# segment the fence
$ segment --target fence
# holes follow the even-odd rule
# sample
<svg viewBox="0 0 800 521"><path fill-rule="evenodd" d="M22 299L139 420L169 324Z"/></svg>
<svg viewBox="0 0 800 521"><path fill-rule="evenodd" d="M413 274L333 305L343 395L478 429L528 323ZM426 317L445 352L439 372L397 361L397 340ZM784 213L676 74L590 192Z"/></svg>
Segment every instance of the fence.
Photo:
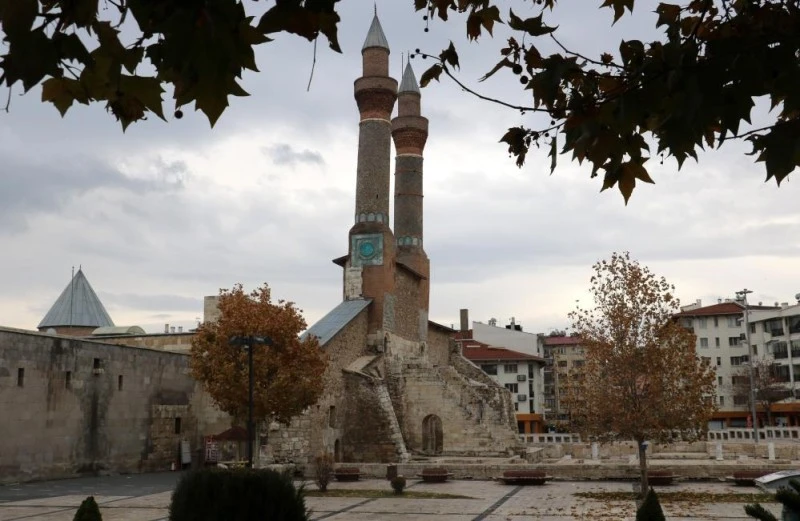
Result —
<svg viewBox="0 0 800 521"><path fill-rule="evenodd" d="M796 427L762 427L758 429L758 436L760 440L795 440L800 441L800 428ZM742 428L729 428L725 429L708 431L707 441L728 441L753 440L753 433L752 429Z"/></svg>

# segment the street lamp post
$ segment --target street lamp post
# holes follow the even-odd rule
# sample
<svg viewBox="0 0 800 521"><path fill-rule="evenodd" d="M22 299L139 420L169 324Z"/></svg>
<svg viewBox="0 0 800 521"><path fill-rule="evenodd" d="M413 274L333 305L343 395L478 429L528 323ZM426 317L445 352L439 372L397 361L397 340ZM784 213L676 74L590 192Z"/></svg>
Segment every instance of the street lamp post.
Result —
<svg viewBox="0 0 800 521"><path fill-rule="evenodd" d="M249 380L248 395L248 422L247 429L248 433L247 454L247 467L253 469L254 419L253 421L254 400L254 375L253 350L256 345L260 345L273 346L273 341L270 337L262 336L248 336L239 335L230 337L229 344L242 347L248 351L248 376Z"/></svg>
<svg viewBox="0 0 800 521"><path fill-rule="evenodd" d="M747 295L753 291L746 289L736 292L737 297L741 298L744 308L743 312L744 316L745 334L748 349L750 393L750 400L752 423L754 442L758 444L758 428L757 423L755 382L754 369L754 355L751 342L750 334L749 313L747 299Z"/></svg>

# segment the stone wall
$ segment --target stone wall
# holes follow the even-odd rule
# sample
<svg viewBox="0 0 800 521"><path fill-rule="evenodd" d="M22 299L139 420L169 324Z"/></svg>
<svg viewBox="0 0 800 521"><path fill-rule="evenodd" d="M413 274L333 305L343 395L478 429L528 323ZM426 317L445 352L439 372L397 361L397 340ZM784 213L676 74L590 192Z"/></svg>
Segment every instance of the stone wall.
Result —
<svg viewBox="0 0 800 521"><path fill-rule="evenodd" d="M268 431L267 446L262 449L262 464L273 463L294 463L300 465L305 465L311 462L315 456L323 452L334 453L338 442L342 446L343 426L342 415L347 406L348 396L345 389L343 370L360 357L376 353L372 352L366 345L368 321L368 307L347 325L322 348L328 356L328 365L323 376L325 392L317 404L311 407L303 414L293 419L289 425L275 426Z"/></svg>
<svg viewBox="0 0 800 521"><path fill-rule="evenodd" d="M397 269L395 273L396 278L395 293L396 298L395 313L395 327L393 332L404 338L418 342L420 340L419 321L419 298L420 280L409 272L403 269Z"/></svg>
<svg viewBox="0 0 800 521"><path fill-rule="evenodd" d="M346 462L393 462L399 459L397 447L393 439L392 419L386 416L386 404L379 403L382 397L388 398L384 390L382 381L355 374L346 374L344 378L347 399L343 413L343 423L346 427L341 441L342 453L342 460Z"/></svg>
<svg viewBox="0 0 800 521"><path fill-rule="evenodd" d="M452 332L442 329L443 328L428 325L427 342L426 350L430 361L433 365L440 366L444 366L449 363L450 355L450 345L452 341Z"/></svg>
<svg viewBox="0 0 800 521"><path fill-rule="evenodd" d="M188 440L193 451L201 450L202 435L219 433L230 426L229 418L213 406L210 399L189 375L188 357L181 354L120 346L28 331L0 328L0 433L0 481L11 481L67 477L87 472L131 472L169 469L172 462L177 462L180 440ZM180 428L176 429L176 418L180 418Z"/></svg>
<svg viewBox="0 0 800 521"><path fill-rule="evenodd" d="M190 332L183 333L132 335L99 338L91 340L109 344L122 345L134 347L141 347L164 351L170 351L186 353L190 352L192 340L196 334Z"/></svg>

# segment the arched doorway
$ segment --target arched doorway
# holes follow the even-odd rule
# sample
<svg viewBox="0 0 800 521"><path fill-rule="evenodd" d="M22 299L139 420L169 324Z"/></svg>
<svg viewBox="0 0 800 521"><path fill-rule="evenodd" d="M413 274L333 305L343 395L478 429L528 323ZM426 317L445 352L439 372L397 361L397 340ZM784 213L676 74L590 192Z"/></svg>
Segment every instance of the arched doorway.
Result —
<svg viewBox="0 0 800 521"><path fill-rule="evenodd" d="M441 419L435 415L428 415L423 419L422 426L422 449L425 454L441 454L443 449L443 436Z"/></svg>

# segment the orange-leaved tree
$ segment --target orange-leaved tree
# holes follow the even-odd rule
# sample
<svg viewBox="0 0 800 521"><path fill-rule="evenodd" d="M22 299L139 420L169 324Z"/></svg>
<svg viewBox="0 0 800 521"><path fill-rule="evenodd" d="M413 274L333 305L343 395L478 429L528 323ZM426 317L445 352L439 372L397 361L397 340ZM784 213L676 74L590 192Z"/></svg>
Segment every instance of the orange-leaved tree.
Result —
<svg viewBox="0 0 800 521"><path fill-rule="evenodd" d="M678 435L683 439L695 439L704 432L715 408L715 372L696 355L694 335L672 318L679 310L679 302L674 295L674 287L663 278L658 278L646 267L641 265L626 253L613 253L611 259L595 263L590 290L595 306L589 309L578 307L570 314L575 332L580 335L587 356L581 379L574 388L570 409L573 428L582 434L599 441L634 440L639 448L642 495L648 491L645 441L669 443Z"/></svg>
<svg viewBox="0 0 800 521"><path fill-rule="evenodd" d="M199 328L191 346L191 375L202 383L217 405L236 420L246 418L248 409L248 352L241 346L231 344L231 336L261 336L270 338L273 345L257 345L253 346L254 368L254 419L259 420L272 420L287 422L306 408L317 402L323 390L322 376L328 361L315 338L300 339L299 335L306 327L306 323L295 303L280 300L272 303L270 287L266 284L250 293L245 292L241 284L237 284L231 290L221 289L218 304L220 313L217 320L203 323Z"/></svg>

